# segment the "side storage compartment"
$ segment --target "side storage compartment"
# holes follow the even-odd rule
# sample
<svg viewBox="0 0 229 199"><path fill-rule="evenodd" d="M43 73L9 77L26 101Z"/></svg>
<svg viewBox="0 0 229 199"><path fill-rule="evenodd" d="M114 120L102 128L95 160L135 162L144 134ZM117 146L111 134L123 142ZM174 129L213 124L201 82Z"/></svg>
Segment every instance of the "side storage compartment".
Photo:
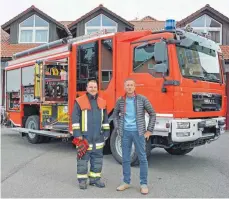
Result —
<svg viewBox="0 0 229 199"><path fill-rule="evenodd" d="M6 87L7 105L7 111L19 111L20 109L20 98L21 92L20 88L21 82L21 70L19 69L14 69L16 70L12 70L6 71Z"/></svg>
<svg viewBox="0 0 229 199"><path fill-rule="evenodd" d="M41 119L42 127L45 129L53 129L65 131L68 131L69 118L68 111L68 105L66 104L56 104L52 105L41 105L41 111L42 117L41 115L42 121Z"/></svg>

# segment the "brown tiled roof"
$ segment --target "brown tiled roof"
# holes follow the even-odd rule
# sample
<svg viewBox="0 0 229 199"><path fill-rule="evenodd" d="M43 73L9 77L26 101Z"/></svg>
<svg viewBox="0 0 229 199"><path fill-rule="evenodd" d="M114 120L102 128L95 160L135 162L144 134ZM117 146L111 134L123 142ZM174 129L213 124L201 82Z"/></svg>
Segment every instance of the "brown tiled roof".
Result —
<svg viewBox="0 0 229 199"><path fill-rule="evenodd" d="M142 21L158 21L156 19L150 16L144 16L146 17L142 18Z"/></svg>
<svg viewBox="0 0 229 199"><path fill-rule="evenodd" d="M191 21L195 20L196 17L204 11L207 10L213 13L224 20L228 22L229 22L229 18L213 8L208 4L205 5L205 6L193 13L185 18L178 22L177 21L177 26L183 26L187 23L191 22Z"/></svg>
<svg viewBox="0 0 229 199"><path fill-rule="evenodd" d="M224 59L229 60L229 45L222 45L221 47L220 45L223 55L224 55Z"/></svg>
<svg viewBox="0 0 229 199"><path fill-rule="evenodd" d="M5 32L5 31L1 29L1 57L4 58L8 57L8 58L13 56L13 54L29 49L37 46L41 44L10 44L9 39L9 34Z"/></svg>
<svg viewBox="0 0 229 199"><path fill-rule="evenodd" d="M58 22L65 26L67 26L73 22L74 21L60 21Z"/></svg>
<svg viewBox="0 0 229 199"><path fill-rule="evenodd" d="M134 24L134 30L147 30L158 31L163 29L164 27L164 22L160 21L161 22L157 21L156 22L152 21L131 21L132 24Z"/></svg>
<svg viewBox="0 0 229 199"><path fill-rule="evenodd" d="M24 51L25 50L29 50L27 49L33 48L40 45L41 44L11 44L9 45L3 45L2 48L1 53L1 57L12 57L13 55L13 54Z"/></svg>
<svg viewBox="0 0 229 199"><path fill-rule="evenodd" d="M2 28L1 31L1 44L4 44L2 43L7 44L9 43L9 39L10 37L8 33L6 33Z"/></svg>
<svg viewBox="0 0 229 199"><path fill-rule="evenodd" d="M158 31L163 29L164 27L165 22L163 21L159 21L154 18L150 16L147 16L139 20L134 20L130 21L134 26L134 30L138 30L136 31L143 30L147 30Z"/></svg>
<svg viewBox="0 0 229 199"><path fill-rule="evenodd" d="M76 20L74 21L70 24L68 26L69 29L73 26L77 24L79 22L88 17L94 13L99 10L103 10L108 13L117 18L121 21L130 26L133 27L133 24L129 22L120 16L116 14L102 5L101 3L100 5L89 12L82 16Z"/></svg>

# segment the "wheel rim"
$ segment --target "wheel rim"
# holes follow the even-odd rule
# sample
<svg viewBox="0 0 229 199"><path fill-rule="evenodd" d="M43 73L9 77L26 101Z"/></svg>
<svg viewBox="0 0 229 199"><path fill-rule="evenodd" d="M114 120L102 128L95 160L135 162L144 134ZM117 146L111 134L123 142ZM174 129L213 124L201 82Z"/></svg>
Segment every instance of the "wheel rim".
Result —
<svg viewBox="0 0 229 199"><path fill-rule="evenodd" d="M36 125L34 121L30 121L28 125L28 128L31 129L36 129ZM36 135L37 134L32 133L28 133L29 137L32 139L34 139Z"/></svg>
<svg viewBox="0 0 229 199"><path fill-rule="evenodd" d="M115 140L115 147L117 152L120 157L122 157L122 141L121 136L118 135ZM134 154L135 148L134 144L132 144L131 153L131 158L132 158Z"/></svg>

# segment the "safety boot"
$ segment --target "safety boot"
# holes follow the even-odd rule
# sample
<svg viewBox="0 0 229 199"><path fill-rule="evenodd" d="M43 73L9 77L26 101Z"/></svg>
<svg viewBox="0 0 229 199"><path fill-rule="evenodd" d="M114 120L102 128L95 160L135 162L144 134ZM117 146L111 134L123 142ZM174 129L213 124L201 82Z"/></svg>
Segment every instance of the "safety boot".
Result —
<svg viewBox="0 0 229 199"><path fill-rule="evenodd" d="M99 188L104 188L105 187L105 183L100 180L95 180L97 181L91 181L90 180L89 185L98 187Z"/></svg>
<svg viewBox="0 0 229 199"><path fill-rule="evenodd" d="M80 182L79 183L79 188L82 189L87 189L87 182L86 181L82 181Z"/></svg>

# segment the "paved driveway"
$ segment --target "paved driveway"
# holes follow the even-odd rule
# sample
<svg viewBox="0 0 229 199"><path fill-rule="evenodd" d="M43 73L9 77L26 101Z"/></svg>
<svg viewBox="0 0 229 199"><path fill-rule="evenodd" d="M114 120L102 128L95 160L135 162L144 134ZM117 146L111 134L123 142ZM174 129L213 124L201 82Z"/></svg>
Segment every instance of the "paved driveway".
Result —
<svg viewBox="0 0 229 199"><path fill-rule="evenodd" d="M1 183L2 197L23 197L27 198L40 197L50 198L51 197L63 198L89 197L94 198L109 197L107 198L118 197L144 197L139 192L139 167L132 168L132 188L124 192L118 192L115 190L121 179L122 167L114 159L111 154L104 156L104 161L103 178L107 185L106 189L99 189L95 187L89 187L87 191L79 190L76 178L76 169L75 152L71 144L63 143L59 141L53 141L50 143L34 145L29 143L25 138L21 138L17 133L7 129L2 129L1 135L1 151L2 155L1 168L2 174ZM225 133L219 140L211 144L196 148L193 152L185 156L172 156L168 154L162 149L154 149L149 160L149 184L150 192L147 197L229 197L229 133Z"/></svg>

